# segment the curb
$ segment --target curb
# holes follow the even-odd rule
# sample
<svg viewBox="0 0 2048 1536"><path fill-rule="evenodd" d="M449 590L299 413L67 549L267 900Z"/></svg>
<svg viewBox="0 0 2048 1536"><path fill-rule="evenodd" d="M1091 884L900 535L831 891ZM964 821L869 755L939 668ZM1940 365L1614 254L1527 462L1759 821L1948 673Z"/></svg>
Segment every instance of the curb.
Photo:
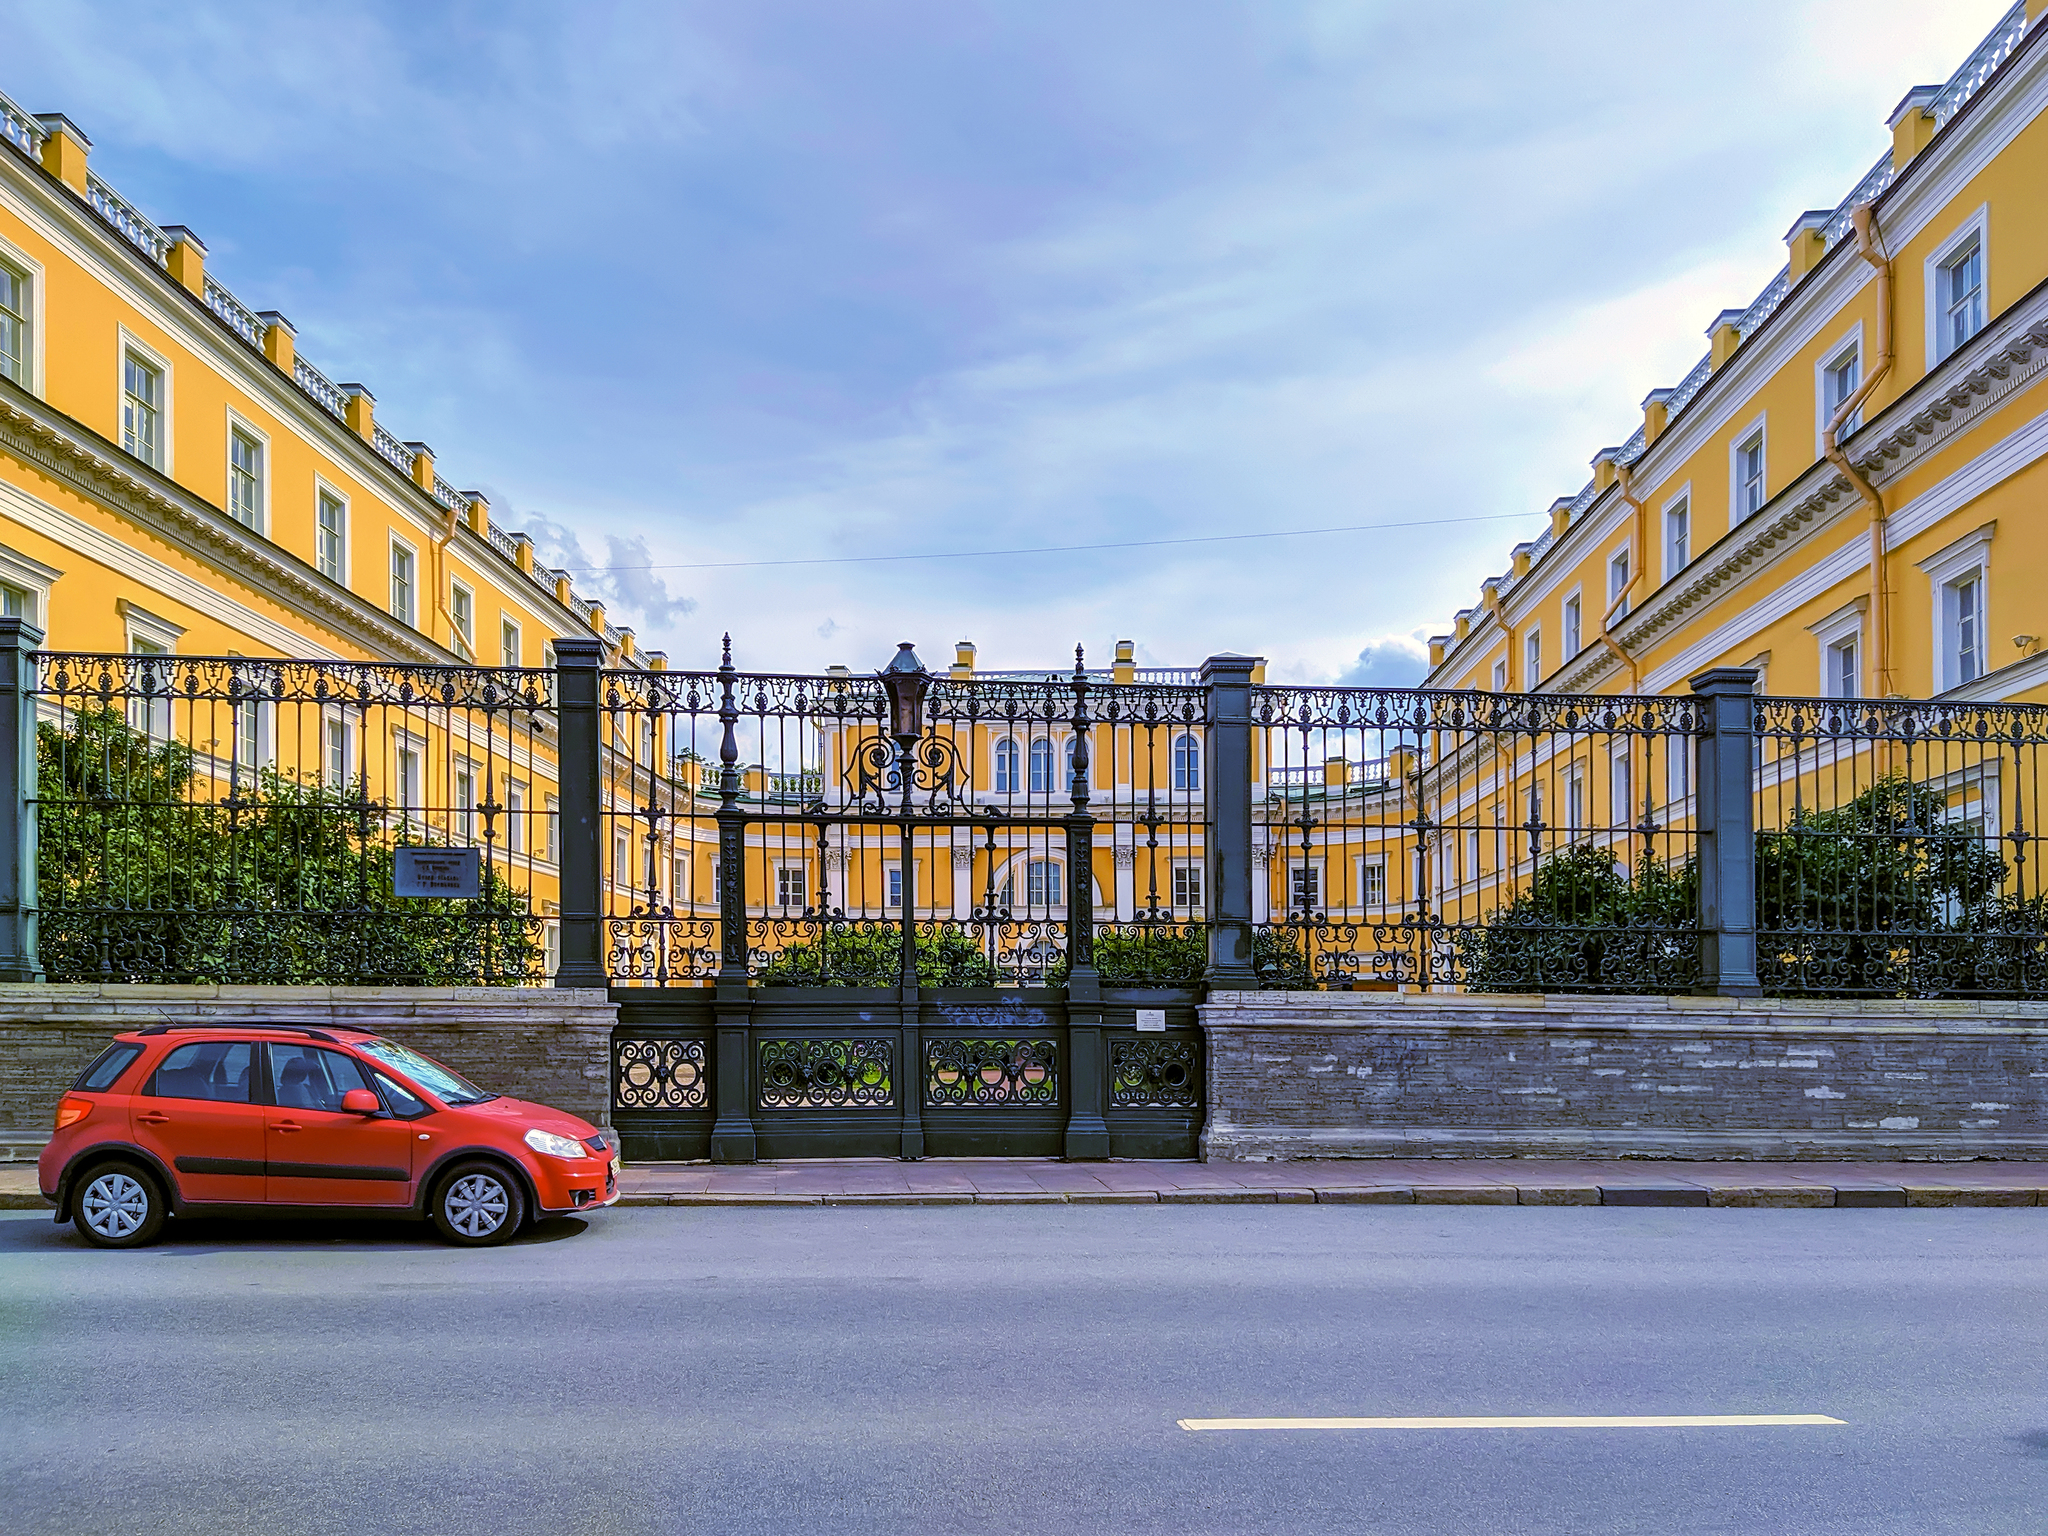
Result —
<svg viewBox="0 0 2048 1536"><path fill-rule="evenodd" d="M1617 1186L1350 1186L1319 1188L957 1193L791 1194L759 1193L628 1193L617 1202L620 1207L809 1206L1119 1205L1124 1204L1215 1205L1334 1204L1537 1206L1593 1206L1674 1209L1745 1209L2031 1207L2048 1204L2048 1188L1984 1186L1709 1186L1641 1184ZM0 1208L45 1208L39 1199Z"/></svg>

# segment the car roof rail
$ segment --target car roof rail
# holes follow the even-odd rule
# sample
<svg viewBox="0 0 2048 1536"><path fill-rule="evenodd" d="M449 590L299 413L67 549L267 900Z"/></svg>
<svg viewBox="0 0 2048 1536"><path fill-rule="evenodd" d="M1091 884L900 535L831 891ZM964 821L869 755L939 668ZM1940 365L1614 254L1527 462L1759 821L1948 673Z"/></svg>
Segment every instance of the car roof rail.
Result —
<svg viewBox="0 0 2048 1536"><path fill-rule="evenodd" d="M329 1043L342 1043L329 1031L310 1026L275 1023L237 1023L225 1021L158 1022L135 1032L143 1036L156 1036L178 1031L216 1029L232 1029L256 1032L280 1032L298 1034ZM376 1032L350 1026L341 1026L355 1033L372 1035Z"/></svg>

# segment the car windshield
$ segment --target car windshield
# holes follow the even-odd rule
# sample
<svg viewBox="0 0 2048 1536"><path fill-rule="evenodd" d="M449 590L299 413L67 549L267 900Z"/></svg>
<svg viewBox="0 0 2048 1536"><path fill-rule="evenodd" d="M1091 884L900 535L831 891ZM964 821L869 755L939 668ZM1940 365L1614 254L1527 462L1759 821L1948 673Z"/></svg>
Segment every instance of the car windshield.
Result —
<svg viewBox="0 0 2048 1536"><path fill-rule="evenodd" d="M364 1055L401 1073L452 1107L485 1102L499 1096L481 1090L451 1069L405 1046L385 1040L359 1042L357 1049Z"/></svg>

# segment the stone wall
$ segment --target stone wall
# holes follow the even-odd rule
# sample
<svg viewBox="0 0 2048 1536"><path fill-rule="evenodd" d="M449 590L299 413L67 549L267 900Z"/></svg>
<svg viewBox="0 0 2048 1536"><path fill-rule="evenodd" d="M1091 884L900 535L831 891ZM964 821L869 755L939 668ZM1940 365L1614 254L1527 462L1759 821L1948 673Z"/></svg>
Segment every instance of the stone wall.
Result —
<svg viewBox="0 0 2048 1536"><path fill-rule="evenodd" d="M1200 1011L1208 1045L1208 1104L1203 1156L1220 1161L1322 1157L1478 1157L1489 1156L1807 1159L2047 1158L2048 1003L1750 1000L1677 998L1246 992L1217 994Z"/></svg>
<svg viewBox="0 0 2048 1536"><path fill-rule="evenodd" d="M205 1019L362 1027L377 1031L447 1063L489 1090L549 1104L601 1123L609 1117L609 1035L618 1011L602 990L567 989L69 985L0 984L0 1157L32 1156L47 1138L60 1094L116 1033L158 1023Z"/></svg>

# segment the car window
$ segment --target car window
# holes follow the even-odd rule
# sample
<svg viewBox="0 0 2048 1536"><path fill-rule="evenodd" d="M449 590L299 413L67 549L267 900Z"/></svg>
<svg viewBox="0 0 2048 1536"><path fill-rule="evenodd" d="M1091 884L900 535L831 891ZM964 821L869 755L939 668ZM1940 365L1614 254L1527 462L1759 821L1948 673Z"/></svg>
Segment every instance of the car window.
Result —
<svg viewBox="0 0 2048 1536"><path fill-rule="evenodd" d="M107 1091L143 1051L140 1045L117 1042L106 1049L80 1076L74 1085L76 1091Z"/></svg>
<svg viewBox="0 0 2048 1536"><path fill-rule="evenodd" d="M386 1104L397 1117L403 1119L414 1119L429 1113L431 1107L411 1091L393 1079L381 1073L374 1073L377 1085L383 1092Z"/></svg>
<svg viewBox="0 0 2048 1536"><path fill-rule="evenodd" d="M498 1095L484 1092L455 1072L438 1062L395 1042L380 1039L362 1042L357 1048L379 1063L402 1073L452 1107L489 1101Z"/></svg>
<svg viewBox="0 0 2048 1536"><path fill-rule="evenodd" d="M313 1046L271 1042L269 1049L274 1101L281 1108L340 1112L345 1092L369 1087L357 1062L346 1054Z"/></svg>
<svg viewBox="0 0 2048 1536"><path fill-rule="evenodd" d="M199 1041L176 1046L156 1069L148 1092L155 1097L246 1103L251 1102L250 1084L254 1045L245 1041Z"/></svg>

